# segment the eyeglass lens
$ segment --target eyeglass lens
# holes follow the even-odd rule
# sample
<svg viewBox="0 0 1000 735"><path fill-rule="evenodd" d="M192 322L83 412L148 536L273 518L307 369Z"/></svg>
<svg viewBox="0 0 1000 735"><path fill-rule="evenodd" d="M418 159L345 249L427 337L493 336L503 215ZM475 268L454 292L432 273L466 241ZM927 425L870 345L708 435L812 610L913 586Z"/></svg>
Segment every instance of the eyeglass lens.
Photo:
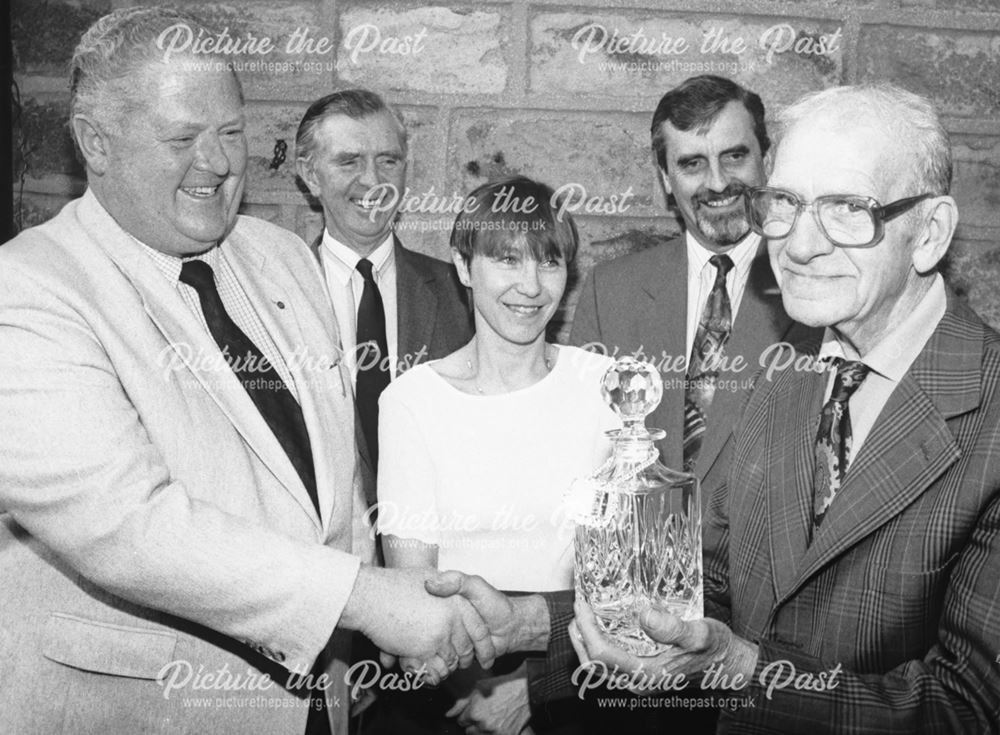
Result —
<svg viewBox="0 0 1000 735"><path fill-rule="evenodd" d="M788 192L764 190L755 192L751 199L751 216L763 235L770 238L780 238L789 234L801 210L812 208L824 233L836 244L855 246L867 244L875 237L876 225L874 214L863 200L851 197L821 197L811 204L805 204Z"/></svg>

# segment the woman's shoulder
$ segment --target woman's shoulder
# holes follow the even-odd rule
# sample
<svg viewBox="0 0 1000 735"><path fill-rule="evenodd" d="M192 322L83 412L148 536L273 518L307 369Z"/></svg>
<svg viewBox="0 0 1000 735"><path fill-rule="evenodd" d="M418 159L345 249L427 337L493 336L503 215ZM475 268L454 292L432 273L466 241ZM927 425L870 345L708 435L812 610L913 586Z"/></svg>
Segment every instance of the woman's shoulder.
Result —
<svg viewBox="0 0 1000 735"><path fill-rule="evenodd" d="M574 346L562 345L558 347L560 352L559 364L566 370L574 374L583 382L600 381L606 371L614 364L614 360L609 356L597 353Z"/></svg>
<svg viewBox="0 0 1000 735"><path fill-rule="evenodd" d="M380 401L394 401L406 403L421 399L429 394L434 393L436 388L440 387L441 379L435 371L430 362L424 362L406 370L395 378L383 391Z"/></svg>

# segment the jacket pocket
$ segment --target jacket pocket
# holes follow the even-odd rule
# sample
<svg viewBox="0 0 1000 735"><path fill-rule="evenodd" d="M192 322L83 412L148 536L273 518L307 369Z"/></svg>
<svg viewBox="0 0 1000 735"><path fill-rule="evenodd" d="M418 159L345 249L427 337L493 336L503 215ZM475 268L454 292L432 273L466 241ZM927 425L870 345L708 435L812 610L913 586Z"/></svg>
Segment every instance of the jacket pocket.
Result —
<svg viewBox="0 0 1000 735"><path fill-rule="evenodd" d="M137 628L99 622L61 613L51 613L45 628L42 652L47 659L81 670L117 676L156 680L165 665L172 661L178 636L167 631Z"/></svg>

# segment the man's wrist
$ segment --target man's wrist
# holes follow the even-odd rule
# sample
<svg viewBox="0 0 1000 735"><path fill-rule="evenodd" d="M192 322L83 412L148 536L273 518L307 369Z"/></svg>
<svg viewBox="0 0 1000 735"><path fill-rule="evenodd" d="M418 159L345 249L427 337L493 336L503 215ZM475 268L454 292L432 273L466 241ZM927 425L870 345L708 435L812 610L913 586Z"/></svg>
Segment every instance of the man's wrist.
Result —
<svg viewBox="0 0 1000 735"><path fill-rule="evenodd" d="M551 627L548 607L543 597L537 594L511 598L514 609L514 617L517 622L514 636L511 642L511 651L546 651L548 647Z"/></svg>
<svg viewBox="0 0 1000 735"><path fill-rule="evenodd" d="M338 624L339 628L365 633L364 625L366 620L372 615L373 606L371 600L376 573L375 568L369 565L362 563L359 568L354 584L343 610Z"/></svg>
<svg viewBox="0 0 1000 735"><path fill-rule="evenodd" d="M727 673L741 674L744 681L750 681L756 669L759 655L759 649L757 645L739 637L734 634L727 653L724 666Z"/></svg>

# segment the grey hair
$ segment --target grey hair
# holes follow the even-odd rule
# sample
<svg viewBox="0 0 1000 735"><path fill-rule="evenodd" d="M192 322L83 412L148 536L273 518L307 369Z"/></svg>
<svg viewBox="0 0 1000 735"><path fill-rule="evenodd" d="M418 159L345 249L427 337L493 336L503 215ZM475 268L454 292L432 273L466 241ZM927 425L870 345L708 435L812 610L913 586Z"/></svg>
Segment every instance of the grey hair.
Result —
<svg viewBox="0 0 1000 735"><path fill-rule="evenodd" d="M110 126L118 126L123 117L141 107L141 85L136 85L135 76L150 63L166 61L169 57L156 42L172 29L190 30L195 38L202 33L212 33L211 29L194 17L169 8L153 7L135 7L116 10L100 18L85 32L75 50L70 63L70 119L82 114ZM241 103L244 98L238 78L234 71Z"/></svg>
<svg viewBox="0 0 1000 735"><path fill-rule="evenodd" d="M912 180L907 183L915 188L914 194L929 192L939 196L949 194L952 176L952 158L949 138L932 103L928 99L887 82L852 86L839 86L808 94L780 111L771 127L772 134L778 144L791 127L805 118L821 110L828 110L844 119L856 120L859 111L876 116L895 141L911 154Z"/></svg>
<svg viewBox="0 0 1000 735"><path fill-rule="evenodd" d="M402 115L379 95L369 90L358 88L334 92L319 99L312 103L305 113L299 125L296 136L296 158L307 161L315 152L316 143L315 134L318 127L327 118L334 115L344 115L352 119L357 120L386 111L398 122L400 141L405 156L408 148L407 130Z"/></svg>

